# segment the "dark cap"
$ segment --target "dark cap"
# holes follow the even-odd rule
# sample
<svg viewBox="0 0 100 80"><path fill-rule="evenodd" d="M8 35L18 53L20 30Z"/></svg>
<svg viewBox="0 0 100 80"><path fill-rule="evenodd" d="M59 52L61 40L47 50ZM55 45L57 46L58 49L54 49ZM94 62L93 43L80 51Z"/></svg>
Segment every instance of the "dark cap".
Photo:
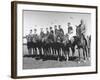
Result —
<svg viewBox="0 0 100 80"><path fill-rule="evenodd" d="M32 29L29 30L32 31Z"/></svg>
<svg viewBox="0 0 100 80"><path fill-rule="evenodd" d="M52 29L52 27L49 28Z"/></svg>

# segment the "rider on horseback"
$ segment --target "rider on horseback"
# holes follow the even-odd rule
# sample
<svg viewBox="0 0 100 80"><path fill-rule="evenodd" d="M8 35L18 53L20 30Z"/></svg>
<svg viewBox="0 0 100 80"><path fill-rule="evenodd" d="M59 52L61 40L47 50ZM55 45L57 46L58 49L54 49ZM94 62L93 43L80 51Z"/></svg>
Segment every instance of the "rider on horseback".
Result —
<svg viewBox="0 0 100 80"><path fill-rule="evenodd" d="M32 47L33 45L33 55L37 55L37 49L38 45L37 44L38 37L37 33L37 29L34 29L33 38L32 42L33 41Z"/></svg>
<svg viewBox="0 0 100 80"><path fill-rule="evenodd" d="M83 20L81 19L79 26L77 26L76 33L76 35L80 38L82 35L85 40L85 37L86 27Z"/></svg>
<svg viewBox="0 0 100 80"><path fill-rule="evenodd" d="M32 28L29 33L26 37L27 41L27 46L29 55L32 55L32 46L33 42L32 41L33 37L32 32Z"/></svg>
<svg viewBox="0 0 100 80"><path fill-rule="evenodd" d="M78 51L81 47L83 49L83 53L84 61L86 60L88 54L87 53L87 41L85 37L86 27L83 20L81 19L79 26L77 26L76 31L77 39ZM80 59L80 50L79 52L79 61Z"/></svg>

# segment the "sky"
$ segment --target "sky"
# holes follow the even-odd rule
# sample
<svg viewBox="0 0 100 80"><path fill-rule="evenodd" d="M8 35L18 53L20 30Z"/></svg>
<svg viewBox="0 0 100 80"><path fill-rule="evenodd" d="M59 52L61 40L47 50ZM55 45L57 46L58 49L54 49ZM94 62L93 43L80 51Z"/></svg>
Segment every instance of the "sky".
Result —
<svg viewBox="0 0 100 80"><path fill-rule="evenodd" d="M70 22L75 32L76 28L75 26L80 24L80 20L83 19L85 23L86 27L86 34L89 35L91 34L91 14L87 13L88 14L84 13L66 12L62 12L48 11L41 11L27 10L23 10L23 36L27 35L27 33L28 35L31 28L33 31L35 27L37 30L38 35L40 32L40 28L44 28L43 29L45 33L45 29L48 27L49 28L50 26L54 28L54 25L61 25L61 26L63 29L66 34L68 32L68 28L67 23Z"/></svg>

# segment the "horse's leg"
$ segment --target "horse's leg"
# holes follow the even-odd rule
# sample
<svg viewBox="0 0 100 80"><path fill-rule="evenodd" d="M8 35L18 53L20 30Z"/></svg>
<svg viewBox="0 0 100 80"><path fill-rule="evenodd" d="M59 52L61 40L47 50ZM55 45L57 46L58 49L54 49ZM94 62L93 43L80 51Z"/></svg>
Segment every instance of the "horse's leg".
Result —
<svg viewBox="0 0 100 80"><path fill-rule="evenodd" d="M47 47L46 53L47 57L49 53L49 47Z"/></svg>
<svg viewBox="0 0 100 80"><path fill-rule="evenodd" d="M39 56L41 56L41 47L39 47Z"/></svg>
<svg viewBox="0 0 100 80"><path fill-rule="evenodd" d="M60 59L60 49L57 50L58 54L58 62Z"/></svg>
<svg viewBox="0 0 100 80"><path fill-rule="evenodd" d="M53 50L51 46L50 50L51 52L51 57L53 54Z"/></svg>
<svg viewBox="0 0 100 80"><path fill-rule="evenodd" d="M80 63L81 58L80 53L80 48L78 48L79 59L78 62Z"/></svg>
<svg viewBox="0 0 100 80"><path fill-rule="evenodd" d="M88 48L88 57L89 59L91 55L90 54L90 48Z"/></svg>
<svg viewBox="0 0 100 80"><path fill-rule="evenodd" d="M69 59L69 51L70 50L66 51L66 61L70 60Z"/></svg>
<svg viewBox="0 0 100 80"><path fill-rule="evenodd" d="M46 51L44 45L43 47L43 56L47 55L46 54Z"/></svg>
<svg viewBox="0 0 100 80"><path fill-rule="evenodd" d="M37 55L39 55L39 48L37 48Z"/></svg>
<svg viewBox="0 0 100 80"><path fill-rule="evenodd" d="M83 52L84 62L86 62L87 55L86 50L87 49L83 48Z"/></svg>
<svg viewBox="0 0 100 80"><path fill-rule="evenodd" d="M70 51L68 47L68 49L68 59L69 61L69 57Z"/></svg>
<svg viewBox="0 0 100 80"><path fill-rule="evenodd" d="M87 47L85 47L86 56L87 60L89 56L87 49Z"/></svg>
<svg viewBox="0 0 100 80"><path fill-rule="evenodd" d="M32 51L31 47L30 49L29 47L28 50L29 55L31 55Z"/></svg>
<svg viewBox="0 0 100 80"><path fill-rule="evenodd" d="M63 53L63 57L66 59L66 51L65 53L66 50L64 44L62 48Z"/></svg>
<svg viewBox="0 0 100 80"><path fill-rule="evenodd" d="M35 57L37 54L37 47L35 47Z"/></svg>
<svg viewBox="0 0 100 80"><path fill-rule="evenodd" d="M34 57L34 52L35 54L34 49L34 43L32 47L33 51L33 55Z"/></svg>
<svg viewBox="0 0 100 80"><path fill-rule="evenodd" d="M63 56L63 52L61 47L60 49L60 53L62 57Z"/></svg>
<svg viewBox="0 0 100 80"><path fill-rule="evenodd" d="M84 50L86 49L82 48L83 50L83 55L84 61L86 58L85 51Z"/></svg>
<svg viewBox="0 0 100 80"><path fill-rule="evenodd" d="M86 55L87 60L89 58L88 47L88 43L85 37L85 44L84 48Z"/></svg>
<svg viewBox="0 0 100 80"><path fill-rule="evenodd" d="M35 54L35 48L33 48L33 57Z"/></svg>
<svg viewBox="0 0 100 80"><path fill-rule="evenodd" d="M35 48L35 57L37 53L37 51L36 46Z"/></svg>
<svg viewBox="0 0 100 80"><path fill-rule="evenodd" d="M40 55L39 55L41 59L43 52L42 47L40 47Z"/></svg>
<svg viewBox="0 0 100 80"><path fill-rule="evenodd" d="M48 46L46 42L45 44L45 48L44 46L45 52L45 56L47 56L48 50Z"/></svg>
<svg viewBox="0 0 100 80"><path fill-rule="evenodd" d="M56 49L54 47L54 55L56 55Z"/></svg>
<svg viewBox="0 0 100 80"><path fill-rule="evenodd" d="M66 62L67 60L67 52L68 51L64 50L64 55Z"/></svg>
<svg viewBox="0 0 100 80"><path fill-rule="evenodd" d="M54 56L54 49L52 45L52 56Z"/></svg>
<svg viewBox="0 0 100 80"><path fill-rule="evenodd" d="M74 57L75 49L75 45L72 45L71 47L72 53L72 57Z"/></svg>
<svg viewBox="0 0 100 80"><path fill-rule="evenodd" d="M88 48L88 57L90 57L90 48Z"/></svg>
<svg viewBox="0 0 100 80"><path fill-rule="evenodd" d="M51 54L51 46L49 46L49 57Z"/></svg>

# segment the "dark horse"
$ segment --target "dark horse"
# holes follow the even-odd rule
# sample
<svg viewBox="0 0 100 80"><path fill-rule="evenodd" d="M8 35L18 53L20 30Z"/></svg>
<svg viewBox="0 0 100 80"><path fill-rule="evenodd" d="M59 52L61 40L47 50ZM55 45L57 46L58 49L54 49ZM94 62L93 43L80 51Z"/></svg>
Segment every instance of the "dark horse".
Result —
<svg viewBox="0 0 100 80"><path fill-rule="evenodd" d="M83 57L84 61L86 60L88 55L87 50L87 41L84 35L82 33L81 36L73 36L74 40L71 44L71 40L70 42L71 46L70 46L72 51L72 55L74 55L75 51L75 46L77 46L79 57L79 62L81 59L81 53L83 53ZM82 50L84 52L81 52L81 48ZM77 30L77 28L75 29ZM76 32L77 32L78 31L76 31ZM79 34L79 33L78 32L78 34Z"/></svg>

